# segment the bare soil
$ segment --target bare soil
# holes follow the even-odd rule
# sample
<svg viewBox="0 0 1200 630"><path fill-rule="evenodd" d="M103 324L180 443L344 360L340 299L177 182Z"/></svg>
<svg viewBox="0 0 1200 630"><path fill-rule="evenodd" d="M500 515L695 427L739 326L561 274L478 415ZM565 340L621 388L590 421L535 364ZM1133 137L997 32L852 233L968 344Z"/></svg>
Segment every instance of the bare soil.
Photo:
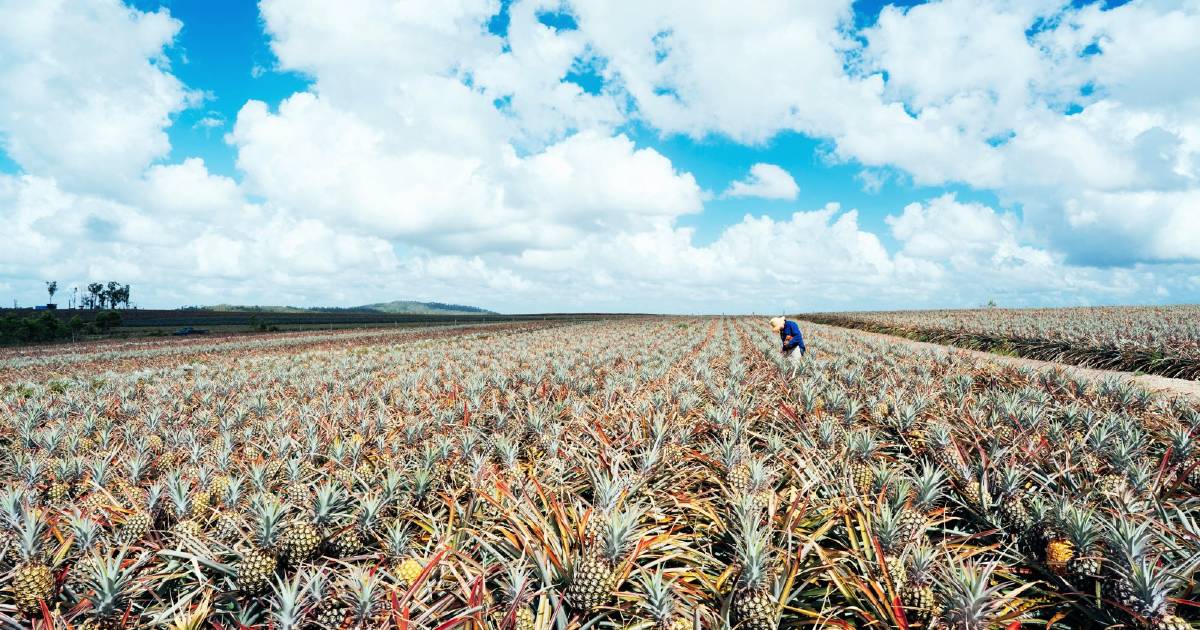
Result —
<svg viewBox="0 0 1200 630"><path fill-rule="evenodd" d="M1200 381L1168 378L1159 376L1117 371L1093 369L1064 364L1017 357L1013 357L937 344L912 340L902 337L870 332L854 329L847 329L862 334L941 353L957 353L969 355L978 359L998 362L1010 365L1038 368L1058 368L1096 381L1114 377L1129 380L1150 391L1170 396L1181 396L1200 402Z"/></svg>

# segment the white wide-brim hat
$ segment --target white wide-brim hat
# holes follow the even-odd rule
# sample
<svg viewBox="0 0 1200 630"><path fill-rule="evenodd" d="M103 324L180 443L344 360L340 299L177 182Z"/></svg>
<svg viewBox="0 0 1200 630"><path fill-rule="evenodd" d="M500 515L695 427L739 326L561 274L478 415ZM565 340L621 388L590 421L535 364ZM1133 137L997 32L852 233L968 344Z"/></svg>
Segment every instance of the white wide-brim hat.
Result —
<svg viewBox="0 0 1200 630"><path fill-rule="evenodd" d="M771 326L773 330L778 331L784 327L785 323L785 318L781 316L780 317L776 317L769 320Z"/></svg>

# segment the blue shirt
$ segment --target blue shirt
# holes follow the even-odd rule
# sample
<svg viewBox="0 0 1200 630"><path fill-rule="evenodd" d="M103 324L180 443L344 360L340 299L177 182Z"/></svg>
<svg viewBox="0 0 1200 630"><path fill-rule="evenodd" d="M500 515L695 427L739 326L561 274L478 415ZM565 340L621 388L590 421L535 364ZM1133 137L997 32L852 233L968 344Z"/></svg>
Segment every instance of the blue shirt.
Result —
<svg viewBox="0 0 1200 630"><path fill-rule="evenodd" d="M800 348L802 352L806 351L805 345L803 339L802 334L796 322L787 319L784 326L780 332L780 338L783 345L783 350L789 350L796 347ZM790 335L792 340L787 340Z"/></svg>

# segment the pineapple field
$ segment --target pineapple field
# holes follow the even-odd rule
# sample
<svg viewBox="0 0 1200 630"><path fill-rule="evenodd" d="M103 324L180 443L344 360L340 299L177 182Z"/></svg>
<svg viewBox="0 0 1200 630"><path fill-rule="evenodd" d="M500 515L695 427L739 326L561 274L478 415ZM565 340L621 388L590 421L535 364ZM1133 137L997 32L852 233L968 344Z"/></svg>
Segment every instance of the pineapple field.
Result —
<svg viewBox="0 0 1200 630"><path fill-rule="evenodd" d="M803 315L810 321L972 349L1102 369L1142 372L1172 378L1200 380L1200 305L1178 305L1174 306L1003 309L822 313Z"/></svg>
<svg viewBox="0 0 1200 630"><path fill-rule="evenodd" d="M154 340L0 353L0 438L4 445L0 512L0 625L11 628L310 628L633 629L854 627L975 629L1032 627L1184 629L1200 620L1195 572L1200 561L1200 402L1150 393L1123 379L1089 380L1069 371L1019 368L955 353L933 353L845 328L803 323L810 353L795 364L780 355L778 338L760 318L644 318L584 322L536 322L412 330L365 330L192 340ZM1184 321L1174 336L1188 338L1195 359L1195 324ZM1147 348L1162 343L1162 331L1138 331Z"/></svg>

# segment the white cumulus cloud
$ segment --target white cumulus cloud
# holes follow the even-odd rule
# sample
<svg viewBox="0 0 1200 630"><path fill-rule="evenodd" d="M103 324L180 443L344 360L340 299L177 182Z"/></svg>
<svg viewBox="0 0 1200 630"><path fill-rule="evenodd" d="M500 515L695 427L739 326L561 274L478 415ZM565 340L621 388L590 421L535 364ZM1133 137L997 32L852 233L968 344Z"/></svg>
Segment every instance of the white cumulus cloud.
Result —
<svg viewBox="0 0 1200 630"><path fill-rule="evenodd" d="M751 197L775 200L795 200L799 192L799 187L792 176L784 169L776 165L764 163L756 163L751 166L749 174L745 179L733 182L723 194L727 197Z"/></svg>
<svg viewBox="0 0 1200 630"><path fill-rule="evenodd" d="M0 147L28 173L52 177L76 187L112 193L138 178L147 164L167 154L170 146L164 129L194 96L170 73L162 54L182 26L164 10L148 13L132 10L117 1L88 2L0 0L0 129Z"/></svg>

